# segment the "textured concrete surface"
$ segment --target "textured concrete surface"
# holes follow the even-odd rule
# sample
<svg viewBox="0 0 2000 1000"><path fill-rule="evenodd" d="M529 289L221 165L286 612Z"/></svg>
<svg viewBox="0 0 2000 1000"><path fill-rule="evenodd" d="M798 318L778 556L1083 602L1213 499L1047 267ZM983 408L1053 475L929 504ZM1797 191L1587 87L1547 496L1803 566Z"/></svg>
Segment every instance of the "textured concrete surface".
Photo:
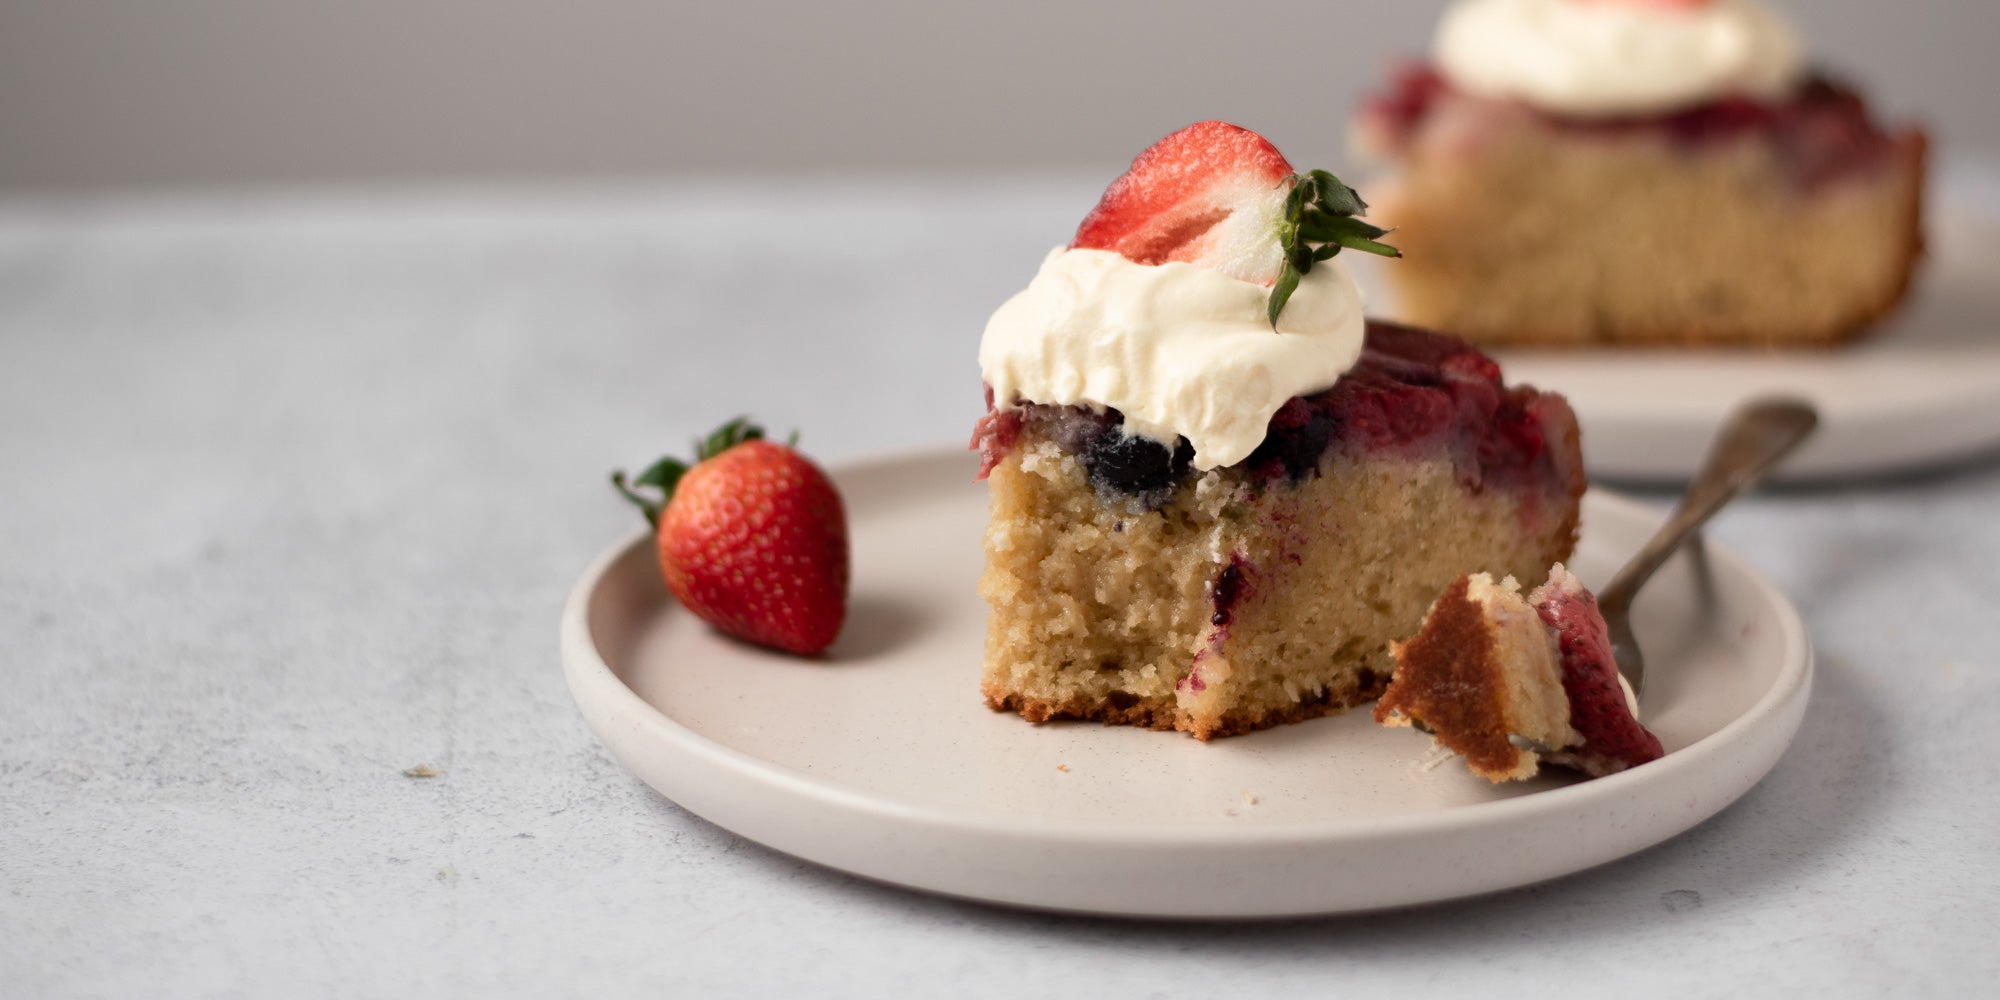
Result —
<svg viewBox="0 0 2000 1000"><path fill-rule="evenodd" d="M1818 687L1797 743L1766 781L1723 815L1668 844L1580 876L1483 899L1382 915L1271 924L1157 925L1026 914L916 895L815 868L734 838L656 796L608 759L568 701L556 656L557 610L583 564L634 524L602 479L743 410L791 428L823 459L960 443L980 404L973 350L983 319L1074 221L1102 181L843 186L780 207L744 187L270 197L254 201L0 202L0 857L0 996L527 996L608 993L856 996L1178 996L1334 990L1428 994L1563 983L1622 996L1735 996L1745 988L1858 995L1985 988L2000 969L1989 939L2000 913L2000 782L1987 759L1999 704L2000 459L1900 479L1766 493L1725 515L1715 534L1769 572L1801 606L1822 655Z"/></svg>

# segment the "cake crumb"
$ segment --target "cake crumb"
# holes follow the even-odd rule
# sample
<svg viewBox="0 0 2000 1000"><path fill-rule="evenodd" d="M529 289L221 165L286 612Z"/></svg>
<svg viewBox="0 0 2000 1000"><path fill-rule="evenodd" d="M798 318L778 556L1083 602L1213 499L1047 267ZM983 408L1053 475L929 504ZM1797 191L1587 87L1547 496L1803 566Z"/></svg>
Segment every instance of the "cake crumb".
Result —
<svg viewBox="0 0 2000 1000"><path fill-rule="evenodd" d="M1066 764L1058 763L1055 768L1060 772L1068 773L1069 769Z"/></svg>
<svg viewBox="0 0 2000 1000"><path fill-rule="evenodd" d="M1247 806L1255 806L1259 803L1258 797L1247 791L1242 794L1243 803Z"/></svg>
<svg viewBox="0 0 2000 1000"><path fill-rule="evenodd" d="M405 777L416 779L425 779L438 777L440 772L429 765L419 765L406 769L402 772Z"/></svg>

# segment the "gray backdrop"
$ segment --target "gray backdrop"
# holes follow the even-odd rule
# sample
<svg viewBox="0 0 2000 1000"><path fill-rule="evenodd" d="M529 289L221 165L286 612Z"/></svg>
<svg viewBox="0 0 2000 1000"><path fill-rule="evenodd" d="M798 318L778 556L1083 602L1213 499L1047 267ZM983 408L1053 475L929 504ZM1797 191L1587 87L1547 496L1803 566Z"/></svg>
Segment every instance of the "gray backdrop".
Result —
<svg viewBox="0 0 2000 1000"><path fill-rule="evenodd" d="M1230 4L1216 0L952 2L744 0L723 3L487 0L0 0L0 188L64 190L220 184L639 175L670 171L1084 167L1111 169L1155 137L1197 118L1224 117L1265 131L1298 162L1339 166L1345 119L1356 100L1400 55L1422 51L1441 1ZM1867 82L1884 109L1923 115L1947 150L2000 149L1996 88L2000 8L1993 0L1795 0L1787 5L1827 63Z"/></svg>

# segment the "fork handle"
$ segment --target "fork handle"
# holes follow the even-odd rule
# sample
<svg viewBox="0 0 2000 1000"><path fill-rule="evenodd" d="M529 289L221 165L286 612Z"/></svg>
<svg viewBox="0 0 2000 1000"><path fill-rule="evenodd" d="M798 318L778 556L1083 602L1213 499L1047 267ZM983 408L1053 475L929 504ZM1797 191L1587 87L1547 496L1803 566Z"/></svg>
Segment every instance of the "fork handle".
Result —
<svg viewBox="0 0 2000 1000"><path fill-rule="evenodd" d="M1811 405L1792 398L1764 398L1741 407L1728 419L1669 519L1597 595L1600 607L1617 610L1627 609L1640 587L1672 556L1689 535L1693 534L1733 497L1761 479L1779 460L1795 449L1817 427L1818 415Z"/></svg>

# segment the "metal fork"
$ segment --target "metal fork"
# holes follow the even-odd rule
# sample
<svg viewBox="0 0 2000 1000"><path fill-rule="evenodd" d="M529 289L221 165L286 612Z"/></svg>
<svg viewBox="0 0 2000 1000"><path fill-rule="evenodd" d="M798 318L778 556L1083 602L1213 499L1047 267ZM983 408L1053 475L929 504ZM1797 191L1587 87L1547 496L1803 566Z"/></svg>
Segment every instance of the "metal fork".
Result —
<svg viewBox="0 0 2000 1000"><path fill-rule="evenodd" d="M1770 398L1751 401L1733 413L1719 431L1702 464L1669 519L1596 596L1606 624L1616 665L1637 696L1643 687L1644 660L1631 628L1631 606L1638 591L1683 543L1731 499L1756 482L1811 434L1819 422L1813 406L1794 399Z"/></svg>

